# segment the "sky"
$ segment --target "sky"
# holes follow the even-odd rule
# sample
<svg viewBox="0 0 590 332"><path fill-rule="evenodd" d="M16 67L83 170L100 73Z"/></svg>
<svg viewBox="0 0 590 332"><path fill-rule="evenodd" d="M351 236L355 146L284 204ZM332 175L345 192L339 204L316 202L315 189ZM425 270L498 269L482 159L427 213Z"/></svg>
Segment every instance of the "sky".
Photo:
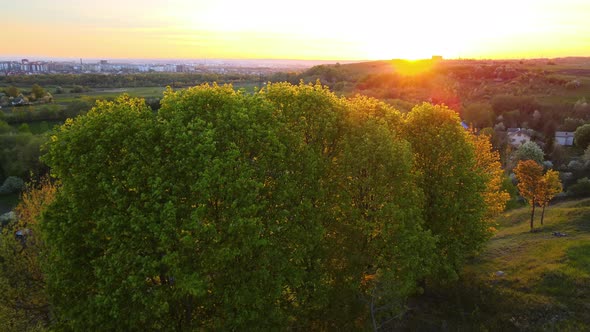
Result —
<svg viewBox="0 0 590 332"><path fill-rule="evenodd" d="M418 59L439 55L449 58L548 58L570 56L590 56L590 0L486 0L413 0L409 1L341 0L261 0L255 1L209 0L107 0L95 1L73 0L6 0L1 4L0 29L3 33L0 57L115 58L156 58L201 59L205 58L258 59L372 60L397 58Z"/></svg>

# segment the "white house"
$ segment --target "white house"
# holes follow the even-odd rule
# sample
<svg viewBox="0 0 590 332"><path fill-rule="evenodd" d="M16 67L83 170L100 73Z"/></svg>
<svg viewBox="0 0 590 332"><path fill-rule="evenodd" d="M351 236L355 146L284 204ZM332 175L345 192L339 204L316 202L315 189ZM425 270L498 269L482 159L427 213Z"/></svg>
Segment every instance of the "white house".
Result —
<svg viewBox="0 0 590 332"><path fill-rule="evenodd" d="M563 146L572 146L574 142L574 132L556 131L555 134L555 142Z"/></svg>
<svg viewBox="0 0 590 332"><path fill-rule="evenodd" d="M508 127L507 132L508 143L515 147L517 147L527 142L531 141L531 137L527 130L526 129L516 128L509 128Z"/></svg>

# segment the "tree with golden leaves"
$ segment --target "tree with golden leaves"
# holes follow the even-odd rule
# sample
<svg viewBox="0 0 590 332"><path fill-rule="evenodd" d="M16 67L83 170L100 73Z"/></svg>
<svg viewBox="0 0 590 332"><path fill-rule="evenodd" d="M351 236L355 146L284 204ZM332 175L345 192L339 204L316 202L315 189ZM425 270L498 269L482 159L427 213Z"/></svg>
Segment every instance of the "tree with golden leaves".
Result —
<svg viewBox="0 0 590 332"><path fill-rule="evenodd" d="M487 208L486 217L490 222L497 216L504 211L507 202L510 198L509 193L501 188L504 177L504 172L502 168L498 151L494 150L490 140L490 136L481 134L472 136L475 149L476 165L476 169L487 177L486 188L483 195Z"/></svg>
<svg viewBox="0 0 590 332"><path fill-rule="evenodd" d="M52 202L56 195L56 185L46 177L37 183L28 184L15 211L17 219L4 227L0 239L0 331L17 331L43 329L49 322L50 314L48 298L46 291L46 281L41 269L41 263L44 259L42 250L44 246L39 230L39 220L46 206Z"/></svg>
<svg viewBox="0 0 590 332"><path fill-rule="evenodd" d="M521 195L531 206L530 228L532 233L534 226L533 221L535 209L535 205L538 201L538 195L543 176L543 167L533 160L520 160L514 170L514 172L518 180L517 187Z"/></svg>
<svg viewBox="0 0 590 332"><path fill-rule="evenodd" d="M553 197L562 191L562 184L559 178L559 172L554 170L548 170L543 176L540 182L540 185L537 194L537 201L540 207L542 207L541 224L542 226L543 224L545 208L549 203Z"/></svg>

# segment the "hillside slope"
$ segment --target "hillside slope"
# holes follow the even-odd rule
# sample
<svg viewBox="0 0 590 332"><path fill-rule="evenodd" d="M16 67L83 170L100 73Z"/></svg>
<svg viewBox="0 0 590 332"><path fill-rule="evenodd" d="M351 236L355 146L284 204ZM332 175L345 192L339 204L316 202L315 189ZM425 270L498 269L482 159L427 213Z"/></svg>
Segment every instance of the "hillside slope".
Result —
<svg viewBox="0 0 590 332"><path fill-rule="evenodd" d="M399 328L425 330L547 330L590 331L590 199L557 204L546 209L545 226L539 225L540 213L535 218L537 232L531 233L528 226L529 208L524 208L507 212L498 219L498 231L483 253L467 265L459 282L452 285L430 285L424 294L410 301L410 310ZM556 231L566 236L555 236Z"/></svg>

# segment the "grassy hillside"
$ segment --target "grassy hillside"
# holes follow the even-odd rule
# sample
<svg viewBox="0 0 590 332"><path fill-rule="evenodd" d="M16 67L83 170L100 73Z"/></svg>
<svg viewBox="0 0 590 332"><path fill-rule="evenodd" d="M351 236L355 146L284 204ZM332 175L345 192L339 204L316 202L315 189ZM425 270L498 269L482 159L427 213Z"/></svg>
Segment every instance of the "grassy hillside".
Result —
<svg viewBox="0 0 590 332"><path fill-rule="evenodd" d="M531 233L528 226L529 210L524 208L505 213L498 221L498 232L481 255L467 265L458 284L427 287L426 293L410 301L410 310L402 327L407 329L434 330L444 329L457 330L557 330L590 331L590 199L576 201L561 203L547 208L544 227L538 226L540 214L535 217L539 232ZM566 233L563 237L554 236L554 232Z"/></svg>

